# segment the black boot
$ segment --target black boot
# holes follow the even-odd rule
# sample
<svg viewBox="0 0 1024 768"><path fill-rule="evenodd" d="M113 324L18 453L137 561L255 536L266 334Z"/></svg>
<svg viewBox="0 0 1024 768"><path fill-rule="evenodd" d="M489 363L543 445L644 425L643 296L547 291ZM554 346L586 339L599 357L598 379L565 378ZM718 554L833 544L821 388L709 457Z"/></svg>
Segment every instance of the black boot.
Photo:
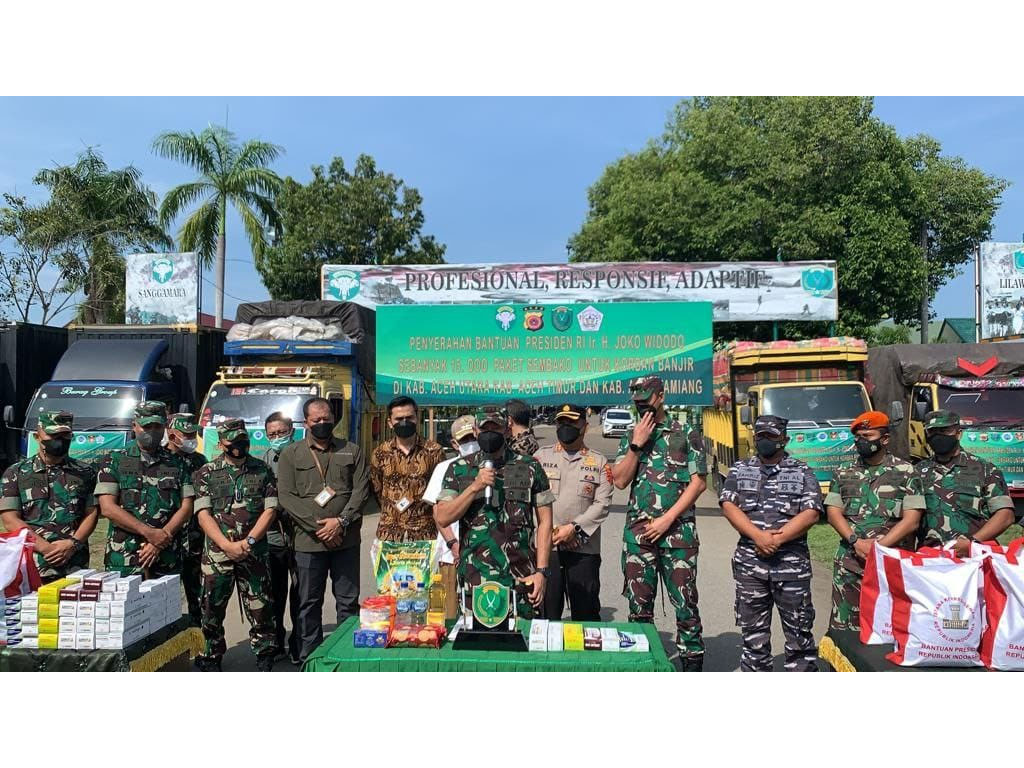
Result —
<svg viewBox="0 0 1024 768"><path fill-rule="evenodd" d="M198 656L194 659L194 663L197 669L202 672L222 672L221 660L218 658L213 658Z"/></svg>
<svg viewBox="0 0 1024 768"><path fill-rule="evenodd" d="M268 654L257 657L256 668L258 672L270 672L273 670L275 653L268 653Z"/></svg>
<svg viewBox="0 0 1024 768"><path fill-rule="evenodd" d="M701 672L703 669L703 655L698 656L684 657L682 659L682 672Z"/></svg>

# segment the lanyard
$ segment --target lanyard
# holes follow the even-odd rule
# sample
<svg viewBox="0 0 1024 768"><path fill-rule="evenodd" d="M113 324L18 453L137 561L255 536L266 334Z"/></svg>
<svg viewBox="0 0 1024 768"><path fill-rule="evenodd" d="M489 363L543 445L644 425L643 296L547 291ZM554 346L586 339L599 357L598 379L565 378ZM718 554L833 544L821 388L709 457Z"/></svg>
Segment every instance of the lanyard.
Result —
<svg viewBox="0 0 1024 768"><path fill-rule="evenodd" d="M312 457L323 482L324 488L327 488L326 476L330 466L332 454L328 454L327 468L323 468L317 455L317 450L316 452L311 444L309 447Z"/></svg>

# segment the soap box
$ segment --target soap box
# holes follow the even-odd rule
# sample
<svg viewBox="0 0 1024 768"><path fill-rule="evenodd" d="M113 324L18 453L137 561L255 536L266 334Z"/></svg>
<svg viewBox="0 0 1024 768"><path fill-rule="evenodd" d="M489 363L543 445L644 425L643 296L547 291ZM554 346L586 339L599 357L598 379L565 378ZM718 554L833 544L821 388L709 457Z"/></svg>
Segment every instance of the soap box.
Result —
<svg viewBox="0 0 1024 768"><path fill-rule="evenodd" d="M387 646L388 633L386 630L376 629L358 629L353 634L353 647L358 648L383 648Z"/></svg>
<svg viewBox="0 0 1024 768"><path fill-rule="evenodd" d="M563 626L563 649L566 651L584 651L584 641L583 628L581 624L573 623L565 623Z"/></svg>
<svg viewBox="0 0 1024 768"><path fill-rule="evenodd" d="M601 629L596 627L583 627L583 644L585 650L601 650L603 645Z"/></svg>
<svg viewBox="0 0 1024 768"><path fill-rule="evenodd" d="M559 652L563 651L563 626L562 622L551 621L548 626L547 649L550 652Z"/></svg>
<svg viewBox="0 0 1024 768"><path fill-rule="evenodd" d="M620 640L618 631L614 628L610 627L603 627L601 630L602 650L608 652L620 652Z"/></svg>
<svg viewBox="0 0 1024 768"><path fill-rule="evenodd" d="M547 651L549 621L544 619L533 619L531 623L528 647L528 651Z"/></svg>

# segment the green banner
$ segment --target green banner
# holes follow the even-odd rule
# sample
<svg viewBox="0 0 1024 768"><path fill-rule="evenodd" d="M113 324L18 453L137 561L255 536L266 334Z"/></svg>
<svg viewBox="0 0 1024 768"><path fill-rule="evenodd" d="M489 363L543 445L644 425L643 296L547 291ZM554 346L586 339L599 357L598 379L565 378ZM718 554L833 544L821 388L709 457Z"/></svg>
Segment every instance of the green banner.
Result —
<svg viewBox="0 0 1024 768"><path fill-rule="evenodd" d="M575 400L586 405L621 405L629 400L628 383L631 378L653 373L665 380L666 402L671 405L711 405L712 305L708 302L613 303L586 304L382 305L377 308L376 351L377 364L376 393L384 401L401 394L413 397L421 405L462 405L494 403L518 396L533 404L554 404Z"/></svg>
<svg viewBox="0 0 1024 768"><path fill-rule="evenodd" d="M966 451L992 463L1003 472L1005 480L1010 489L1024 489L1024 431L1017 430L1009 431L994 430L965 430L962 437L961 444Z"/></svg>
<svg viewBox="0 0 1024 768"><path fill-rule="evenodd" d="M271 446L263 427L247 427L250 439L250 455L262 460L263 456ZM206 458L211 461L221 453L216 427L204 427L202 433L202 444L201 449ZM305 432L305 427L295 427L293 441L303 440Z"/></svg>
<svg viewBox="0 0 1024 768"><path fill-rule="evenodd" d="M807 429L796 429L788 428L789 442L786 448L787 453L793 457L808 464L819 481L826 483L830 480L834 470L851 463L856 459L856 450L851 432L847 428Z"/></svg>
<svg viewBox="0 0 1024 768"><path fill-rule="evenodd" d="M128 432L124 431L76 431L73 436L69 452L70 457L92 464L96 464L112 451L126 446ZM34 433L29 435L28 446L28 456L34 456L38 451L38 444Z"/></svg>

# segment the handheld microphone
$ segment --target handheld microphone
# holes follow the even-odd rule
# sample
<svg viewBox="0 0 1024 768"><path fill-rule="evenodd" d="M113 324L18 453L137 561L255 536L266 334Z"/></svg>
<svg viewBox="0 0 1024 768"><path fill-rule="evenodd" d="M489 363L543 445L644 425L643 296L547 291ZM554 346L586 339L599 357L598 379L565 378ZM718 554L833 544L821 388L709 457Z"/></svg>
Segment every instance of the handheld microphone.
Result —
<svg viewBox="0 0 1024 768"><path fill-rule="evenodd" d="M485 504L490 507L492 496L492 486L488 485L485 489ZM485 469L494 469L494 463L488 458L480 465Z"/></svg>

